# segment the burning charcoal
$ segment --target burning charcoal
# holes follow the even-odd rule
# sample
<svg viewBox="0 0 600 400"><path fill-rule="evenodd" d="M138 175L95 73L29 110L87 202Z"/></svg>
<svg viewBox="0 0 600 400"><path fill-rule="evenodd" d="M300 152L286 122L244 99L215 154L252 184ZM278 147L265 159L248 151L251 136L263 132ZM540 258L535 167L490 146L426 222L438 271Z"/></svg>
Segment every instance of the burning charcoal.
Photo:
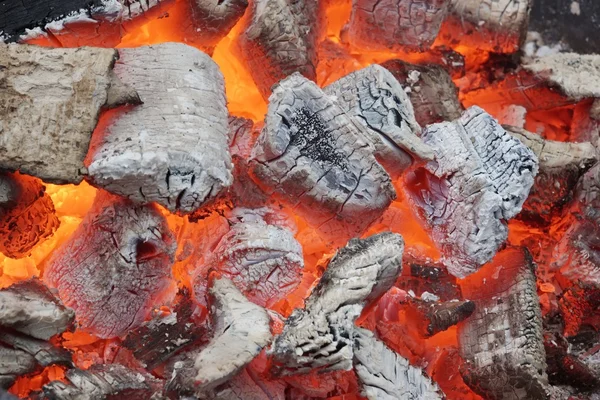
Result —
<svg viewBox="0 0 600 400"><path fill-rule="evenodd" d="M73 310L65 307L50 291L46 286L36 278L16 283L7 288L0 290L0 326L8 327L37 339L48 340L53 336L63 332L72 325L75 316Z"/></svg>
<svg viewBox="0 0 600 400"><path fill-rule="evenodd" d="M217 45L220 40L224 38L243 15L248 5L248 0L193 0L191 3L191 12L196 30L203 47L208 49L212 49Z"/></svg>
<svg viewBox="0 0 600 400"><path fill-rule="evenodd" d="M45 193L45 188L37 179L24 175L9 173L0 173L0 252L11 258L20 258L28 256L33 248L42 240L52 235L60 224L55 212L54 205L50 196Z"/></svg>
<svg viewBox="0 0 600 400"><path fill-rule="evenodd" d="M160 382L148 374L143 374L118 364L109 365L94 365L87 370L73 369L66 371L66 377L69 382L68 384L60 381L54 381L47 384L43 387L44 398L58 400L67 400L80 399L93 400L116 399L150 399L155 392L160 389Z"/></svg>
<svg viewBox="0 0 600 400"><path fill-rule="evenodd" d="M253 375L246 369L232 379L224 385L218 388L204 397L205 399L224 400L271 400L289 398L285 396L285 385L279 382L275 382L267 381Z"/></svg>
<svg viewBox="0 0 600 400"><path fill-rule="evenodd" d="M564 323L564 328L563 333L565 337L570 339L575 337L582 332L582 325L594 326L595 314L596 310L600 307L600 291L598 288L578 282L578 284L570 287L563 292L559 302L559 307Z"/></svg>
<svg viewBox="0 0 600 400"><path fill-rule="evenodd" d="M238 45L242 60L245 62L257 87L266 100L269 96L273 85L291 74L297 72L314 81L316 77L317 57L317 46L321 38L324 24L320 1L314 0L258 0L253 2L252 8L247 24L238 39Z"/></svg>
<svg viewBox="0 0 600 400"><path fill-rule="evenodd" d="M419 399L433 400L446 398L440 389L421 369L411 366L407 360L396 353L379 340L375 338L373 332L357 327L354 334L354 367L362 386L362 395L372 400Z"/></svg>
<svg viewBox="0 0 600 400"><path fill-rule="evenodd" d="M364 129L356 123L313 83L297 73L282 81L275 89L270 101L265 127L253 151L253 156L250 162L253 177L264 189L276 194L286 203L291 206L311 224L339 237L351 237L359 234L371 223L382 214L396 196L388 175L378 163L372 154L373 150L365 136Z"/></svg>
<svg viewBox="0 0 600 400"><path fill-rule="evenodd" d="M462 298L462 295L456 277L448 273L447 269L442 265L426 265L421 262L407 262L407 258L411 258L404 256L404 262L403 275L399 277L396 286L406 292L411 291L420 298L425 293L429 293L435 295L442 301L447 301Z"/></svg>
<svg viewBox="0 0 600 400"><path fill-rule="evenodd" d="M352 9L348 30L348 36L351 43L371 50L392 51L399 51L407 47L423 50L431 46L438 34L442 22L445 17L450 0L386 0L382 1L374 0L353 0Z"/></svg>
<svg viewBox="0 0 600 400"><path fill-rule="evenodd" d="M72 356L70 352L64 348L55 346L50 343L27 336L8 329L0 329L0 342L27 353L34 357L38 364L44 367L54 364L62 365L72 367Z"/></svg>
<svg viewBox="0 0 600 400"><path fill-rule="evenodd" d="M78 323L85 329L102 338L120 336L141 324L149 312L152 303L168 285L176 244L165 219L155 206L135 206L128 200L99 191L92 208L67 242L54 252L44 271L44 281L58 289L61 299L76 311Z"/></svg>
<svg viewBox="0 0 600 400"><path fill-rule="evenodd" d="M420 140L421 127L417 124L411 103L402 87L394 77L384 68L378 65L373 65L345 76L323 89L326 94L334 98L344 111L353 116L367 128L368 137L375 147L375 157L391 176L399 175L412 164L413 158L428 160L433 160L433 151Z"/></svg>
<svg viewBox="0 0 600 400"><path fill-rule="evenodd" d="M445 121L451 121L460 117L462 109L458 96L458 90L448 72L442 67L436 64L416 65L397 59L393 59L380 64L390 71L403 87L411 87L408 96L413 106L417 122L422 126Z"/></svg>
<svg viewBox="0 0 600 400"><path fill-rule="evenodd" d="M430 302L417 299L413 299L412 302L418 316L416 320L418 321L420 334L424 337L429 337L446 330L452 326L456 325L470 316L475 311L475 305L472 301L466 300L459 300L443 302Z"/></svg>
<svg viewBox="0 0 600 400"><path fill-rule="evenodd" d="M449 272L458 277L463 277L475 271L483 264L490 260L507 237L508 233L505 221L519 213L532 185L538 169L536 155L518 140L512 137L488 114L476 106L467 110L458 121L430 125L423 131L422 139L436 150L436 161L428 163L424 171L419 171L411 179L410 188L413 199L422 215L430 225L433 237L445 253Z"/></svg>
<svg viewBox="0 0 600 400"><path fill-rule="evenodd" d="M461 282L463 295L476 303L475 311L471 317L459 325L458 336L461 356L465 361L461 373L466 383L480 395L490 399L546 399L545 388L547 383L545 353L543 344L541 312L536 290L536 281L533 263L526 249L519 248L508 248L497 255L491 263Z"/></svg>
<svg viewBox="0 0 600 400"><path fill-rule="evenodd" d="M75 49L54 49L25 45L0 45L0 81L3 88L0 92L0 118L3 122L0 131L3 137L0 147L0 169L19 170L24 173L37 176L47 182L62 183L78 183L83 179L84 160L101 107L140 101L133 89L127 87L112 73L112 67L118 55L117 50L86 47Z"/></svg>
<svg viewBox="0 0 600 400"><path fill-rule="evenodd" d="M94 134L88 169L93 184L141 203L157 202L173 212L188 213L192 212L211 200L232 183L231 160L227 146L227 114L223 78L217 65L205 54L194 48L179 43L165 43L157 45L119 50L120 58L115 65L115 72L120 79L137 89L143 104L108 116L101 121L102 129Z"/></svg>
<svg viewBox="0 0 600 400"><path fill-rule="evenodd" d="M385 232L362 239L353 239L332 258L320 281L306 300L304 309L295 309L286 321L283 331L275 340L269 352L273 355L275 373L282 375L307 372L314 368L322 368L322 371L350 369L353 352L352 336L354 329L354 322L361 313L366 304L380 296L390 288L401 271L401 263L404 244L402 236L389 232Z"/></svg>
<svg viewBox="0 0 600 400"><path fill-rule="evenodd" d="M478 48L483 50L501 53L513 53L519 50L525 39L527 32L529 14L533 0L450 0L450 14L442 30L442 35L448 35L451 41Z"/></svg>
<svg viewBox="0 0 600 400"><path fill-rule="evenodd" d="M20 375L24 375L32 372L36 369L37 365L35 358L31 355L23 351L6 347L5 347L0 344L0 388L8 389Z"/></svg>
<svg viewBox="0 0 600 400"><path fill-rule="evenodd" d="M579 222L575 222L564 234L554 251L556 267L560 268L557 278L573 283L580 283L593 287L600 288L600 252L596 249L600 249L600 231L597 221L583 220ZM565 282L565 286L570 285Z"/></svg>

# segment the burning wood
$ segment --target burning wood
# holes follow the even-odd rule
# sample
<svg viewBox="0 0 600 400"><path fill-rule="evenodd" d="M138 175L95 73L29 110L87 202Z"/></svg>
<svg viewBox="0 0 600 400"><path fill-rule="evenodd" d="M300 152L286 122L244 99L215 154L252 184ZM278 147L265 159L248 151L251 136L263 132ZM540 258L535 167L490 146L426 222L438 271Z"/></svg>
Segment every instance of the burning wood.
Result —
<svg viewBox="0 0 600 400"><path fill-rule="evenodd" d="M448 301L463 298L456 278L448 272L445 266L441 265L429 265L422 262L416 262L416 260L410 260L410 256L404 256L404 263L403 274L398 279L395 286L407 292L412 291L416 296L420 297L427 293L435 295L442 301Z"/></svg>
<svg viewBox="0 0 600 400"><path fill-rule="evenodd" d="M416 65L397 59L385 61L381 65L390 71L395 78L405 87L409 87L408 96L414 108L415 117L418 123L423 126L444 121L450 121L460 118L462 107L458 98L458 90L447 70L437 64Z"/></svg>
<svg viewBox="0 0 600 400"><path fill-rule="evenodd" d="M209 53L217 45L219 41L225 37L244 14L248 4L248 0L193 0L191 3L191 12L196 30L203 47L209 49Z"/></svg>
<svg viewBox="0 0 600 400"><path fill-rule="evenodd" d="M221 191L232 183L231 160L227 145L227 113L223 78L218 67L206 54L184 44L166 43L157 45L119 50L120 58L115 65L115 73L124 82L137 89L143 104L112 115L99 123L103 128L95 133L89 156L89 176L95 185L140 203L157 202L173 212L190 213L216 197Z"/></svg>
<svg viewBox="0 0 600 400"><path fill-rule="evenodd" d="M363 124L367 129L368 138L375 148L375 157L391 176L397 176L410 166L415 158L419 160L433 160L433 151L421 141L418 136L421 132L421 128L415 119L413 110L410 100L397 80L384 68L378 65L372 65L368 67L352 73L340 79L323 89L326 94L334 98L342 109Z"/></svg>
<svg viewBox="0 0 600 400"><path fill-rule="evenodd" d="M54 205L49 195L45 193L45 188L37 179L27 176L14 173L0 173L0 252L11 258L21 258L29 255L34 246L44 239L53 235L60 223L55 213Z"/></svg>
<svg viewBox="0 0 600 400"><path fill-rule="evenodd" d="M314 81L316 77L317 57L317 46L321 38L323 29L323 14L320 3L316 0L303 0L299 1L283 0L257 0L253 4L247 24L238 39L239 52L260 92L265 99L269 97L273 85L289 75L297 72Z"/></svg>
<svg viewBox="0 0 600 400"><path fill-rule="evenodd" d="M0 343L0 388L8 389L20 375L24 375L32 372L36 369L37 365L35 358L29 354L21 350L14 349L3 346Z"/></svg>
<svg viewBox="0 0 600 400"><path fill-rule="evenodd" d="M48 342L37 339L3 328L0 332L0 342L12 347L17 350L21 350L32 356L40 366L44 367L55 364L69 367L73 365L71 352L61 347L57 347Z"/></svg>
<svg viewBox="0 0 600 400"><path fill-rule="evenodd" d="M375 338L373 333L365 329L357 328L354 333L354 368L362 385L362 394L371 400L420 399L429 400L446 398L438 386L418 368L411 366L407 360L396 353L379 340Z"/></svg>
<svg viewBox="0 0 600 400"><path fill-rule="evenodd" d="M333 257L321 279L305 302L305 309L295 309L286 321L283 331L275 340L269 352L273 355L275 373L283 375L307 372L314 368L319 368L324 371L343 369L350 370L353 353L353 340L354 322L367 303L377 298L390 288L401 271L401 263L404 244L402 236L389 232L385 232L362 239L353 239Z"/></svg>
<svg viewBox="0 0 600 400"><path fill-rule="evenodd" d="M372 154L373 149L364 137L364 129L356 123L313 83L297 73L282 81L275 89L270 102L265 126L255 147L250 162L253 177L266 190L277 195L284 202L291 206L313 226L319 226L325 232L335 232L338 237L351 237L359 234L371 223L381 215L395 197L395 192L388 176Z"/></svg>
<svg viewBox="0 0 600 400"><path fill-rule="evenodd" d="M464 296L475 302L475 311L471 317L459 325L458 336L461 355L466 362L461 372L466 383L479 394L490 399L506 399L545 398L547 380L545 354L543 343L541 312L537 295L534 267L527 250L519 248L509 248L497 254L494 260L479 271L461 282Z"/></svg>
<svg viewBox="0 0 600 400"><path fill-rule="evenodd" d="M138 103L139 99L134 90L124 85L111 70L118 55L117 50L85 47L76 49L51 49L42 47L14 44L0 45L0 102L3 106L0 110L2 140L0 144L0 167L9 170L19 170L24 173L36 176L48 182L61 183L77 183L81 181L85 170L83 163L101 108L127 103Z"/></svg>
<svg viewBox="0 0 600 400"><path fill-rule="evenodd" d="M445 253L449 272L458 277L463 277L475 271L483 264L490 260L507 237L508 232L505 221L519 213L532 185L538 170L537 159L533 152L519 141L508 134L493 118L478 107L471 107L457 121L430 125L423 131L422 139L436 151L436 161L428 163L421 176L425 183L414 178L410 184L412 197L422 215L430 225L433 237Z"/></svg>
<svg viewBox="0 0 600 400"><path fill-rule="evenodd" d="M444 302L426 301L419 299L414 299L409 302L412 306L414 315L415 315L419 332L422 337L429 337L446 330L452 326L456 325L470 316L475 311L475 303L468 300L457 300Z"/></svg>
<svg viewBox="0 0 600 400"><path fill-rule="evenodd" d="M120 336L140 325L148 314L152 303L170 283L170 269L174 260L175 242L164 218L155 206L135 206L128 200L99 191L92 208L78 228L63 246L55 250L44 271L44 281L57 288L63 302L76 310L78 323L85 329L102 338Z"/></svg>
<svg viewBox="0 0 600 400"><path fill-rule="evenodd" d="M424 50L432 45L438 34L442 22L445 17L450 0L426 0L422 1L410 0L386 0L382 1L372 0L353 0L352 11L348 28L348 38L351 43L370 50L391 51L400 51L406 48L414 48L418 50Z"/></svg>

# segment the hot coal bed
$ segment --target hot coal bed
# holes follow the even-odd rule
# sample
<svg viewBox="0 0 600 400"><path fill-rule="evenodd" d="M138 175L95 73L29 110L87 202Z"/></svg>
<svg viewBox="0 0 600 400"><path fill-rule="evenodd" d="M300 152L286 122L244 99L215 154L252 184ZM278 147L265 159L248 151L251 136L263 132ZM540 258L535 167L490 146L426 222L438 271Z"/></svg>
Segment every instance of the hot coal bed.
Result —
<svg viewBox="0 0 600 400"><path fill-rule="evenodd" d="M0 390L0 399L116 400L203 399L241 400L536 399L569 400L600 399L600 165L598 159L600 108L599 4L590 0L9 0L0 2Z"/></svg>

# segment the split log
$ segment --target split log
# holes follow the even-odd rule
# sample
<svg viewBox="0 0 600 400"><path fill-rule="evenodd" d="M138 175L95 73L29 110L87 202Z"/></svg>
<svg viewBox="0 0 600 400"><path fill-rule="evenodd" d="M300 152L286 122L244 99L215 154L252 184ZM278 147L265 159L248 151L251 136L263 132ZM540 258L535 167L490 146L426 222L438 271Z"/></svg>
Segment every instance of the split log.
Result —
<svg viewBox="0 0 600 400"><path fill-rule="evenodd" d="M47 384L42 388L45 398L59 400L84 399L89 400L102 400L110 398L122 399L151 399L153 394L160 390L160 382L151 375L135 371L118 364L94 365L87 370L73 369L68 370L65 375L69 382L54 381Z"/></svg>
<svg viewBox="0 0 600 400"><path fill-rule="evenodd" d="M85 171L83 162L102 107L111 107L126 103L139 103L139 98L133 89L124 85L111 71L118 54L116 50L85 47L53 49L42 47L16 44L0 45L0 119L3 123L0 127L0 169L18 170L26 174L37 176L47 182L60 183L79 183ZM48 2L36 2L44 5Z"/></svg>
<svg viewBox="0 0 600 400"><path fill-rule="evenodd" d="M35 358L24 351L3 346L0 343L0 388L8 389L19 376L31 373L36 369L37 365Z"/></svg>
<svg viewBox="0 0 600 400"><path fill-rule="evenodd" d="M322 4L316 0L258 0L253 2L252 8L246 24L237 41L238 50L263 98L268 99L273 85L290 75L297 72L309 79L314 81L316 77L317 57L317 47L322 38L324 27Z"/></svg>
<svg viewBox="0 0 600 400"><path fill-rule="evenodd" d="M276 194L283 202L292 207L311 224L345 239L359 235L370 224L384 212L396 195L389 177L372 154L374 150L365 136L364 128L351 118L313 83L297 73L282 81L275 89L270 102L265 126L254 149L250 162L253 178L270 194Z"/></svg>
<svg viewBox="0 0 600 400"><path fill-rule="evenodd" d="M412 164L413 160L433 160L433 151L420 140L421 128L415 119L412 104L402 87L390 72L378 65L372 65L347 75L324 88L324 92L335 99L337 103L345 112L354 117L365 126L368 138L375 148L375 156L378 161L392 177L398 176Z"/></svg>
<svg viewBox="0 0 600 400"><path fill-rule="evenodd" d="M458 89L446 69L439 65L434 64L416 65L397 59L393 59L380 64L385 68L390 71L403 87L410 88L408 95L413 106L416 120L422 126L445 121L451 121L461 117L462 107L458 97Z"/></svg>
<svg viewBox="0 0 600 400"><path fill-rule="evenodd" d="M371 50L390 51L400 51L406 48L412 48L422 51L430 47L436 38L443 20L445 18L450 0L386 0L382 1L372 0L353 0L352 11L348 28L349 43Z"/></svg>
<svg viewBox="0 0 600 400"><path fill-rule="evenodd" d="M446 20L442 29L441 36L447 36L450 42L458 43L484 50L500 53L513 53L519 50L526 38L529 16L533 1L529 0L451 0L449 16Z"/></svg>
<svg viewBox="0 0 600 400"><path fill-rule="evenodd" d="M63 332L72 325L75 316L73 310L65 307L57 297L53 295L45 285L36 278L16 283L7 288L0 290L0 326L7 327L35 338L43 340L48 340L53 336Z"/></svg>
<svg viewBox="0 0 600 400"><path fill-rule="evenodd" d="M103 192L98 192L92 208L68 241L53 253L44 270L44 281L58 289L61 299L76 311L78 323L83 328L102 338L120 336L140 325L148 314L153 301L158 299L164 289L169 285L176 244L164 217L155 206L135 206L128 200Z"/></svg>
<svg viewBox="0 0 600 400"><path fill-rule="evenodd" d="M40 366L45 367L51 365L61 365L69 367L73 367L71 352L62 347L57 347L48 342L33 338L8 329L0 329L0 342L12 347L17 350L23 351L32 356Z"/></svg>
<svg viewBox="0 0 600 400"><path fill-rule="evenodd" d="M210 57L196 49L179 43L166 43L157 45L119 50L120 58L115 65L114 71L121 80L138 91L143 104L108 116L101 121L102 128L95 132L88 157L89 176L93 184L140 203L157 202L173 212L190 213L216 197L221 191L232 183L231 160L227 146L227 113L223 78L217 65Z"/></svg>
<svg viewBox="0 0 600 400"><path fill-rule="evenodd" d="M0 252L11 258L20 258L28 256L33 248L42 240L51 236L61 223L55 213L54 205L50 196L45 193L45 188L37 179L16 173L0 173Z"/></svg>
<svg viewBox="0 0 600 400"><path fill-rule="evenodd" d="M446 398L439 388L421 369L411 366L407 360L389 348L381 341L376 338L372 332L361 328L356 328L354 334L354 368L362 385L362 395L371 400L418 399L429 400Z"/></svg>
<svg viewBox="0 0 600 400"><path fill-rule="evenodd" d="M203 47L212 50L231 30L244 14L248 4L248 0L195 0L191 2L191 14L196 31L197 38L201 41Z"/></svg>
<svg viewBox="0 0 600 400"><path fill-rule="evenodd" d="M465 277L490 260L507 237L508 231L505 221L517 215L526 199L538 170L537 159L534 153L518 140L512 137L488 114L478 107L470 107L457 121L430 125L423 132L422 139L435 150L437 159L427 164L423 171L418 171L412 178L409 186L410 192L422 216L430 226L434 240L442 249L449 272L458 277Z"/></svg>
<svg viewBox="0 0 600 400"><path fill-rule="evenodd" d="M275 374L282 375L304 373L319 367L320 371L349 370L352 366L354 321L361 313L365 305L380 296L390 288L400 273L404 243L401 236L390 232L385 232L362 239L353 239L333 257L319 282L305 302L305 309L295 309L286 322L282 332L275 340L269 351L273 356L274 363L273 370Z"/></svg>
<svg viewBox="0 0 600 400"><path fill-rule="evenodd" d="M461 282L463 295L476 303L475 311L471 317L459 325L458 336L461 357L465 360L461 373L466 383L476 392L485 398L494 399L545 399L547 382L545 354L543 343L542 319L537 292L533 261L525 248L509 248L497 254L494 260L479 271Z"/></svg>

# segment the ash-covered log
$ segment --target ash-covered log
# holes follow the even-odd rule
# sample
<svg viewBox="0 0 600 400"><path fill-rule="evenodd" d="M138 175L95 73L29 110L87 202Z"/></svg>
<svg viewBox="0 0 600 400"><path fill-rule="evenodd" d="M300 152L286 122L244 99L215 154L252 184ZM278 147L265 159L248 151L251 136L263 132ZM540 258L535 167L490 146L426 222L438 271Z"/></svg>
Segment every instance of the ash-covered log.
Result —
<svg viewBox="0 0 600 400"><path fill-rule="evenodd" d="M428 163L425 168L410 178L409 189L413 200L430 227L434 241L438 243L444 253L449 272L458 277L465 277L490 260L507 237L508 231L505 221L517 215L526 199L538 170L538 162L535 154L518 140L509 135L491 116L478 107L472 106L456 121L430 125L423 131L422 139L436 151L436 161Z"/></svg>
<svg viewBox="0 0 600 400"><path fill-rule="evenodd" d="M410 88L408 95L413 106L416 121L422 126L445 121L451 121L461 117L462 107L458 98L458 90L447 70L438 64L427 64L421 65L409 63L398 59L393 59L380 64L385 68L390 71L403 87Z"/></svg>
<svg viewBox="0 0 600 400"><path fill-rule="evenodd" d="M352 11L348 28L348 40L353 44L369 50L394 51L400 51L407 48L411 48L423 51L432 45L438 34L441 25L446 15L450 0L352 0Z"/></svg>
<svg viewBox="0 0 600 400"><path fill-rule="evenodd" d="M3 343L15 349L23 351L33 356L36 361L40 366L45 367L51 365L63 365L69 367L73 367L71 352L64 348L55 346L48 342L33 338L29 336L21 334L16 331L10 329L2 328L0 331L0 343Z"/></svg>
<svg viewBox="0 0 600 400"><path fill-rule="evenodd" d="M15 381L19 376L31 373L37 368L37 362L33 356L24 351L4 346L0 343L0 388L8 389Z"/></svg>
<svg viewBox="0 0 600 400"><path fill-rule="evenodd" d="M461 357L465 360L461 373L466 383L479 394L490 399L545 399L547 382L545 352L543 342L542 319L536 286L535 267L527 249L511 247L498 253L494 260L476 273L461 282L463 295L476 303L475 311L471 317L459 325L458 336Z"/></svg>
<svg viewBox="0 0 600 400"><path fill-rule="evenodd" d="M324 232L333 233L344 240L362 233L364 229L382 214L396 196L389 176L377 161L363 127L348 115L328 96L319 89L316 85L297 73L280 82L275 89L271 98L264 128L254 148L250 162L253 177L267 193L277 195L283 202L292 207L312 225L321 228Z"/></svg>
<svg viewBox="0 0 600 400"><path fill-rule="evenodd" d="M63 332L72 325L75 315L72 309L65 307L59 299L37 278L16 283L7 288L0 290L0 326L9 328L41 340L48 340L53 336Z"/></svg>
<svg viewBox="0 0 600 400"><path fill-rule="evenodd" d="M258 0L253 2L252 7L245 26L237 41L238 50L263 98L268 99L273 85L288 76L296 72L313 81L316 79L317 55L317 48L324 31L324 15L322 2L315 0Z"/></svg>
<svg viewBox="0 0 600 400"><path fill-rule="evenodd" d="M193 39L200 39L202 46L211 52L221 39L225 37L244 14L248 4L248 0L191 0L191 13L197 36Z"/></svg>
<svg viewBox="0 0 600 400"><path fill-rule="evenodd" d="M345 112L354 117L365 126L368 138L375 148L375 156L378 161L392 177L398 176L412 164L414 160L433 160L433 150L423 143L419 137L421 128L415 119L412 104L402 87L390 72L381 66L375 64L345 76L324 88L324 92L335 99L337 103Z"/></svg>
<svg viewBox="0 0 600 400"><path fill-rule="evenodd" d="M444 394L436 384L421 369L411 366L407 360L389 348L381 341L376 338L372 332L361 328L356 328L354 332L354 367L362 387L362 395L371 400L420 399L424 400L445 399Z"/></svg>
<svg viewBox="0 0 600 400"><path fill-rule="evenodd" d="M28 256L33 248L42 240L52 235L61 223L55 213L54 205L50 196L45 193L45 188L38 179L16 173L0 172L0 251L6 256L12 258L20 258Z"/></svg>
<svg viewBox="0 0 600 400"><path fill-rule="evenodd" d="M91 209L69 240L53 253L44 270L44 281L57 289L62 300L77 312L77 320L81 327L100 337L105 338L120 336L140 325L148 314L153 301L159 300L161 293L169 284L176 243L164 217L154 205L136 206L126 199L99 190Z"/></svg>
<svg viewBox="0 0 600 400"><path fill-rule="evenodd" d="M120 58L115 65L114 71L121 80L137 90L144 104L107 115L100 122L100 129L95 131L87 161L90 179L93 184L140 203L157 202L173 212L190 213L214 199L221 191L232 183L232 168L227 139L227 112L223 77L217 65L209 56L194 48L180 43L166 43L157 45L119 50Z"/></svg>
<svg viewBox="0 0 600 400"><path fill-rule="evenodd" d="M401 236L390 232L384 232L364 239L353 239L332 258L319 282L305 302L305 309L295 309L285 323L282 333L275 340L269 351L274 358L274 374L285 375L308 372L316 367L322 371L350 369L352 364L354 323L366 304L380 296L392 286L400 272L404 243Z"/></svg>

